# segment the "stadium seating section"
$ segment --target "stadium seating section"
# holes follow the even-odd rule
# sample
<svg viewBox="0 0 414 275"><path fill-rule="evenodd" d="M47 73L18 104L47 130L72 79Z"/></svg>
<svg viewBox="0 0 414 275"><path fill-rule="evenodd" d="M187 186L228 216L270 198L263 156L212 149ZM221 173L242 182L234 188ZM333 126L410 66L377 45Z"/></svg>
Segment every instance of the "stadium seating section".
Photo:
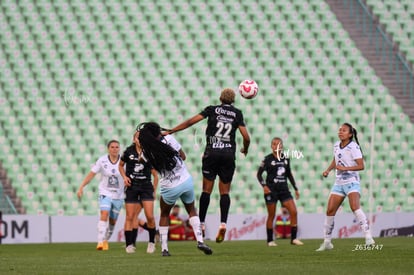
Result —
<svg viewBox="0 0 414 275"><path fill-rule="evenodd" d="M77 200L76 190L96 159L106 153L106 141L119 138L124 149L130 142L135 127L139 122L155 120L165 127L170 127L199 112L207 105L219 103L219 91L226 86L236 88L243 79L254 78L260 86L259 95L252 101L237 97L236 106L243 110L252 139L249 156L237 155L237 169L233 184L231 213L266 213L262 191L256 179L256 172L262 158L270 152L271 137L280 136L290 153L292 168L301 192L297 205L300 213L323 213L334 178L321 179L321 174L332 159L332 147L337 138L337 130L343 122L351 122L357 128L366 161L366 168L362 173L362 204L365 209L379 212L414 211L413 172L414 145L412 141L413 125L361 54L325 2L305 0L279 1L130 1L75 0L71 1L22 0L0 2L0 112L2 163L26 209L28 214L69 215L94 215L98 213L97 178L86 188L83 200ZM195 179L197 202L201 189L201 157L203 149L205 123L201 123L175 135L188 155L187 163ZM412 21L403 21L399 38L413 58ZM375 7L375 11L385 12L384 18L395 19L395 12L409 9L413 15L412 1L400 1L401 10L389 9L385 0ZM209 213L220 213L217 185L213 193ZM347 202L342 211L349 211Z"/></svg>
<svg viewBox="0 0 414 275"><path fill-rule="evenodd" d="M414 2L409 0L366 0L367 4L378 18L380 23L385 26L387 33L391 34L393 40L398 44L399 48L407 57L407 58L413 65L414 63Z"/></svg>

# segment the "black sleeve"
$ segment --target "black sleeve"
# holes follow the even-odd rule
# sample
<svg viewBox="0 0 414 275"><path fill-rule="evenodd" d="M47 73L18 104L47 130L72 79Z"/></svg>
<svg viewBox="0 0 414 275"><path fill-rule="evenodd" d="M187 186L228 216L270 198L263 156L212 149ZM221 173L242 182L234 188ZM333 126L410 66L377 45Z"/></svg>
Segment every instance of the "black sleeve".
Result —
<svg viewBox="0 0 414 275"><path fill-rule="evenodd" d="M290 165L290 163L289 159L287 164L286 171L286 175L293 187L296 192L298 189L294 178L292 173Z"/></svg>
<svg viewBox="0 0 414 275"><path fill-rule="evenodd" d="M264 162L263 160L257 171L257 175L256 176L258 181L261 186L265 186L266 185L262 175L265 170L264 166Z"/></svg>
<svg viewBox="0 0 414 275"><path fill-rule="evenodd" d="M239 126L246 126L244 119L243 113L241 111L239 112L240 114L239 121L238 122Z"/></svg>
<svg viewBox="0 0 414 275"><path fill-rule="evenodd" d="M205 118L209 116L210 115L212 106L211 105L206 107L199 113L199 114L203 116Z"/></svg>

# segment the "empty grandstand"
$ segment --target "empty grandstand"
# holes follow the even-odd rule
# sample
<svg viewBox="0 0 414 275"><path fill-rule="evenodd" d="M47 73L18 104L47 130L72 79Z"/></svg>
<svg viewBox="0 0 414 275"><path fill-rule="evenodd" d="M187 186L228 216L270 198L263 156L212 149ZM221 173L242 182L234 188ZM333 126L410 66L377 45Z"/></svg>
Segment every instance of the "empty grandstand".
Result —
<svg viewBox="0 0 414 275"><path fill-rule="evenodd" d="M359 131L362 148L366 158L366 169L362 173L363 202L367 208L371 182L373 210L381 212L414 211L413 123L362 54L326 2L309 0L221 1L118 1L78 0L70 1L0 1L0 144L2 151L0 176L10 182L9 194L21 199L20 213L56 215L94 215L98 214L97 184L89 184L82 202L76 198L76 190L96 158L104 152L107 140L118 139L126 148L137 123L154 119L164 127L170 127L201 110L206 104L217 104L220 90L225 87L236 88L242 79L253 78L260 86L259 95L253 101L237 97L236 105L243 110L252 138L250 153L246 158L238 154L238 167L232 187L232 213L265 213L262 191L256 180L256 172L261 159L270 151L270 141L273 136L283 137L286 149L303 153L303 157L292 158L291 164L302 196L297 202L299 213L323 213L333 178L321 180L321 173L332 158L332 144L337 140L336 131L342 122L351 122ZM388 30L393 33L407 59L413 61L412 19L414 8L410 1L399 0L398 12L384 1L367 1L375 13L383 15ZM197 196L201 191L201 158L204 140L202 123L188 130L176 134L188 156L186 162L195 179ZM218 213L218 192L213 192L209 213ZM400 21L395 12L407 14L407 20Z"/></svg>

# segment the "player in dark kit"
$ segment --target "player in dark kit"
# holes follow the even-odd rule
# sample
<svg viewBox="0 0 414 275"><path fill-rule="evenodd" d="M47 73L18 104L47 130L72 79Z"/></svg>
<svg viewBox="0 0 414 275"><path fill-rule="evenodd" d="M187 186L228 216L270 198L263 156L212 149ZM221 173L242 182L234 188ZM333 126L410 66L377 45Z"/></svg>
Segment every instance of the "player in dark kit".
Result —
<svg viewBox="0 0 414 275"><path fill-rule="evenodd" d="M235 138L237 128L243 137L243 147L240 152L247 156L250 141L250 137L246 128L242 112L233 106L235 98L235 91L229 88L222 89L220 98L221 104L208 106L203 111L173 128L167 132L172 133L183 130L204 119L207 118L206 139L206 147L202 158L203 190L200 198L199 209L199 215L203 232L205 229L205 219L210 201L210 195L213 189L215 179L218 174L219 178L220 206L221 224L216 239L218 243L222 242L225 236L227 219L231 201L229 196L230 188L235 169L236 149L236 143Z"/></svg>
<svg viewBox="0 0 414 275"><path fill-rule="evenodd" d="M155 242L156 228L154 214L154 195L158 182L158 173L144 157L138 138L139 136L139 130L134 135L134 143L128 147L126 149L121 157L121 160L119 164L119 171L123 178L126 189L125 192L125 203L126 217L124 229L126 248L126 253L135 253L135 246L134 246L137 235L137 229L133 226L142 207L143 208L147 221L147 229L149 233L149 240L147 249L147 253L154 253L155 249ZM151 175L154 179L154 185L151 181Z"/></svg>
<svg viewBox="0 0 414 275"><path fill-rule="evenodd" d="M273 239L273 223L275 218L276 208L276 204L278 200L288 209L291 219L291 245L304 245L297 237L297 212L296 205L290 192L287 181L289 180L295 190L296 199L299 199L299 192L291 171L289 157L283 154L283 143L281 139L276 137L272 139L271 145L272 153L266 156L262 161L257 172L257 178L264 191L264 197L268 213L266 225L267 237L267 242L268 246L277 246ZM266 181L264 181L262 176L263 172L267 173Z"/></svg>

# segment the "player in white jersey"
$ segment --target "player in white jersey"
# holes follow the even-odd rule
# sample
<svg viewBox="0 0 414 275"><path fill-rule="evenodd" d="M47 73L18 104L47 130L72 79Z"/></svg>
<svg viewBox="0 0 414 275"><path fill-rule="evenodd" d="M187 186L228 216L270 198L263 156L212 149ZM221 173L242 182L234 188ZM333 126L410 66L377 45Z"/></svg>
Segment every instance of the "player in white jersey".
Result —
<svg viewBox="0 0 414 275"><path fill-rule="evenodd" d="M160 175L159 183L160 187L160 205L161 211L159 225L159 229L162 251L162 256L170 256L168 248L168 242L169 216L172 208L178 199L181 199L189 216L189 221L196 236L198 249L208 255L212 254L212 250L204 243L201 229L200 220L195 209L194 202L194 189L193 180L184 163L185 155L181 148L181 145L170 135L162 136L160 127L157 123L151 122L139 125L140 130L139 141L143 150L144 155Z"/></svg>
<svg viewBox="0 0 414 275"><path fill-rule="evenodd" d="M97 173L101 174L99 186L100 219L98 223L98 239L97 250L108 250L109 248L108 242L113 232L118 216L123 204L124 194L124 182L119 172L118 167L120 159L120 146L119 142L115 140L111 140L107 145L108 150L108 154L100 157L92 167L91 170L84 179L77 192L77 195L80 200L83 194L83 188L94 178ZM109 220L109 227L108 224L108 218Z"/></svg>
<svg viewBox="0 0 414 275"><path fill-rule="evenodd" d="M358 171L363 170L364 166L363 156L360 147L355 128L350 123L344 123L339 129L338 136L340 140L334 144L334 158L328 168L323 172L322 176L327 177L331 170L336 169L336 176L335 183L332 189L329 197L324 226L324 241L317 251L321 251L333 249L333 246L331 242L334 225L334 217L336 213L346 196L348 196L350 207L359 223L361 228L365 235L365 245L371 245L375 244L371 234L367 218L360 206L360 179Z"/></svg>

